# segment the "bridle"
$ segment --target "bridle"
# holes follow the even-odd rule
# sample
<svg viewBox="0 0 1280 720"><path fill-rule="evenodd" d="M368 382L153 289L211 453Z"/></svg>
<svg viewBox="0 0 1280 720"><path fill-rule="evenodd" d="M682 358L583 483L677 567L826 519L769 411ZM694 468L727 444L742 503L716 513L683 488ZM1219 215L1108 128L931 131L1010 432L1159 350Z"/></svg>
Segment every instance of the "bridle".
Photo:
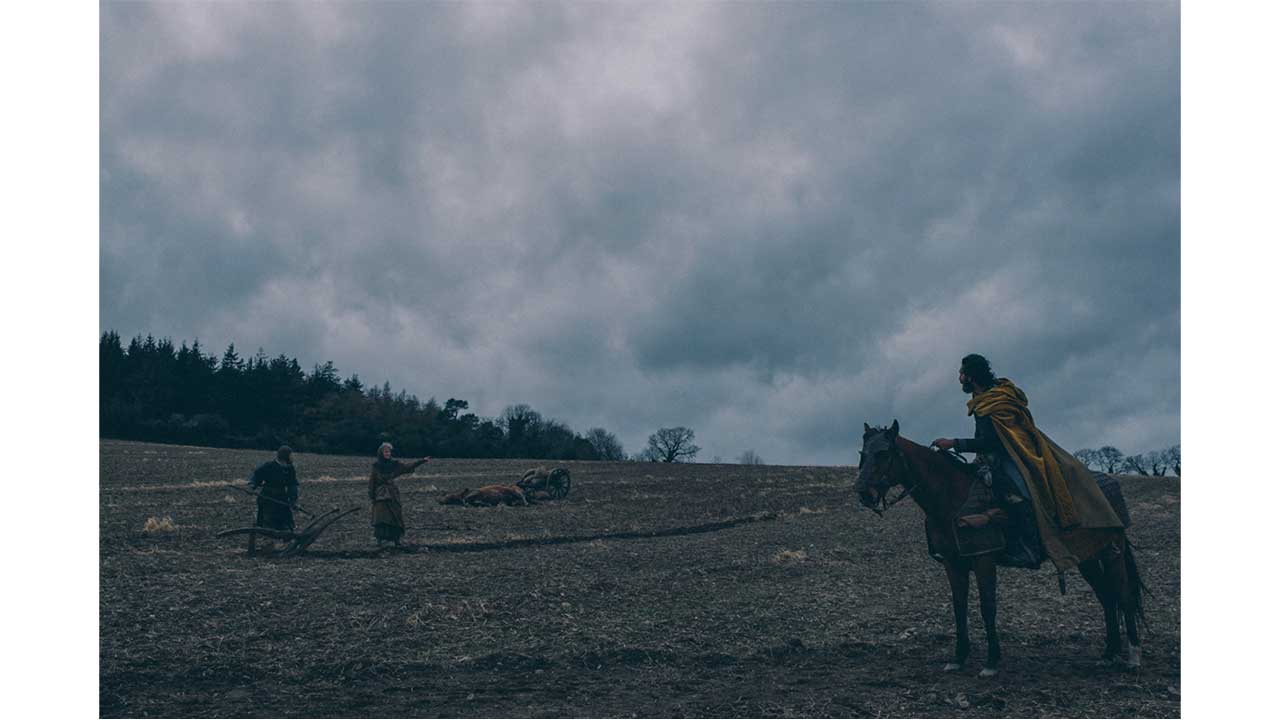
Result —
<svg viewBox="0 0 1280 720"><path fill-rule="evenodd" d="M918 477L905 454L896 443L891 443L890 458L883 471L880 475L880 479L887 479L897 463L902 463L905 477L911 483L903 482L903 490L891 500L881 499L881 508L874 507L870 508L880 516L891 507L914 493L919 484ZM887 491L892 485L888 484L884 486Z"/></svg>

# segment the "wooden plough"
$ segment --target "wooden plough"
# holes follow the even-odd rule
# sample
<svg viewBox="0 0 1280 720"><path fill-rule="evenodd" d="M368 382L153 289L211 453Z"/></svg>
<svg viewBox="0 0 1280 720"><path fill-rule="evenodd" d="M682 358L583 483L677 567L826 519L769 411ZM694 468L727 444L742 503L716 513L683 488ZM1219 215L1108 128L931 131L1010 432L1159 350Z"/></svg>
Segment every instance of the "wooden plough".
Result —
<svg viewBox="0 0 1280 720"><path fill-rule="evenodd" d="M298 532L260 527L247 527L225 530L216 534L218 538L239 535L260 535L279 540L290 541L278 554L281 558L303 553L319 537L322 532L339 519L364 509L358 506L343 511L336 507L316 517L302 530Z"/></svg>

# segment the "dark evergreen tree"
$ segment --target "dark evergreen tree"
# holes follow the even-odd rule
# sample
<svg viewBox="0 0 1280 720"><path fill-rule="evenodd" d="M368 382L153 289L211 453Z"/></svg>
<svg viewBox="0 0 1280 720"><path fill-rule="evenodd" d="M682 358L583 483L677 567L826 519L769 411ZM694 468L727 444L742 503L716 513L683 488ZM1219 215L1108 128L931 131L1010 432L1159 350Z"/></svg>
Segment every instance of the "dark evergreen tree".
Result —
<svg viewBox="0 0 1280 720"><path fill-rule="evenodd" d="M528 405L511 405L499 419L482 418L470 412L467 401L449 397L442 407L433 397L424 403L405 391L393 391L389 381L367 390L355 372L344 381L331 361L315 366L309 375L295 359L282 354L269 358L262 348L246 362L231 343L219 359L204 353L198 341L175 347L171 339L137 336L124 347L117 332L103 332L99 342L100 430L103 437L269 449L286 442L299 451L368 454L384 439L391 439L403 455L433 455L443 457L519 457L555 459L598 459L602 453L590 439L577 435L566 423L547 419ZM592 431L611 437L599 427Z"/></svg>

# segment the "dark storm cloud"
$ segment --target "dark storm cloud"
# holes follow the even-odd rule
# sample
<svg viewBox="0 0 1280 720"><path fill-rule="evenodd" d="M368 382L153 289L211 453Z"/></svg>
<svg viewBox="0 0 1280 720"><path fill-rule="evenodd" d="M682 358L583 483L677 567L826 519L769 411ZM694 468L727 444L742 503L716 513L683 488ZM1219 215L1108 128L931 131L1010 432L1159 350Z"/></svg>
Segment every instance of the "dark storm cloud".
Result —
<svg viewBox="0 0 1280 720"><path fill-rule="evenodd" d="M1176 4L504 4L128 4L102 7L102 327L289 353L426 395L466 397L484 415L523 401L580 429L602 424L634 452L659 425L694 427L705 460L753 448L770 462L851 463L861 423L899 420L918 441L968 430L955 373L959 356L978 350L1028 391L1040 424L1066 447L1112 443L1135 453L1179 441L1179 30Z"/></svg>

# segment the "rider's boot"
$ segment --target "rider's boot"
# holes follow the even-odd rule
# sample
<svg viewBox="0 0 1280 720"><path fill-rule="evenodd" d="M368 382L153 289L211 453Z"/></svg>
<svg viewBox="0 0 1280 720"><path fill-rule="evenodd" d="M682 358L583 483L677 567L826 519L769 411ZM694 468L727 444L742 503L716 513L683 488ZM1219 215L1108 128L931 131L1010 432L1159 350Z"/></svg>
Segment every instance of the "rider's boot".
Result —
<svg viewBox="0 0 1280 720"><path fill-rule="evenodd" d="M1034 520L1029 503L1019 498L1019 502L1006 507L1011 519L1006 528L1006 548L1002 555L1000 564L1015 567L1037 569L1041 563L1041 559L1028 539L1030 533L1034 532Z"/></svg>

